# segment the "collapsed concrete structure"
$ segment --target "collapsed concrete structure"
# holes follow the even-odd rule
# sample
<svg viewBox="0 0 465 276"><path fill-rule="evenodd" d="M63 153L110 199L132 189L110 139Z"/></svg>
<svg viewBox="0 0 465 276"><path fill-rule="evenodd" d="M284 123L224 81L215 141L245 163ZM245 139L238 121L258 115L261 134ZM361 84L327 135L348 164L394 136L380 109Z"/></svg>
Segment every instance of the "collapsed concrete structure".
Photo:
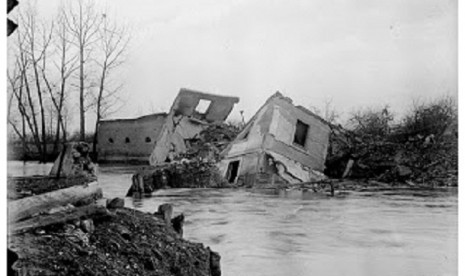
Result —
<svg viewBox="0 0 465 276"><path fill-rule="evenodd" d="M98 162L129 162L133 161L140 162L147 162L156 142L162 128L165 123L168 114L164 113L158 113L131 119L126 119L104 120L99 123L98 132Z"/></svg>
<svg viewBox="0 0 465 276"><path fill-rule="evenodd" d="M298 183L324 180L324 165L329 141L330 129L329 124L317 115L301 106L294 106L291 100L278 92L271 96L246 125L233 142L225 148L221 154L222 158L218 165L220 171L229 183L236 183L240 185L252 186L258 184Z"/></svg>
<svg viewBox="0 0 465 276"><path fill-rule="evenodd" d="M156 139L156 143L150 156L150 165L158 165L163 163L172 161L186 152L191 142L199 137L200 132L212 124L224 122L232 110L234 106L240 99L236 97L222 96L205 93L187 89L181 89L177 96Z"/></svg>
<svg viewBox="0 0 465 276"><path fill-rule="evenodd" d="M135 175L135 187L150 186L141 190L153 190L160 186L180 186L192 187L192 183L180 183L180 173L186 174L185 169L189 162L201 172L216 171L202 178L203 173L189 172L199 180L194 186L208 186L217 180L216 175L229 182L222 186L240 185L253 186L257 184L291 184L324 180L327 177L323 174L331 129L327 122L315 114L301 106L295 106L291 100L278 92L271 96L239 133L236 137L239 130L224 123L239 98L205 93L187 89L181 89L174 101L168 114L155 114L130 120L115 120L102 122L99 131L99 160L139 159L148 161L153 167L148 170ZM155 181L158 172L163 181ZM115 137L119 139L117 145Z"/></svg>

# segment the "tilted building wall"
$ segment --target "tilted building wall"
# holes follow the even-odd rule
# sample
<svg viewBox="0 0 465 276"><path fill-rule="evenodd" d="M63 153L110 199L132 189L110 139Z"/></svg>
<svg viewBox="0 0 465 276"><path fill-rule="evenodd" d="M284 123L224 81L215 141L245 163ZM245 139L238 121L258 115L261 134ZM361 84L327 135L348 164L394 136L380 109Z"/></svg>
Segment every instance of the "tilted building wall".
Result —
<svg viewBox="0 0 465 276"><path fill-rule="evenodd" d="M241 176L242 180L246 179L253 182L260 178L264 181L271 181L278 180L293 183L310 181L323 178L323 173L330 132L329 125L323 119L302 107L293 105L291 100L278 93L270 97L248 123L244 129L238 136L222 153L223 159L218 165L219 169L229 181L234 182ZM304 126L305 137L296 138L298 125ZM231 167L238 172L231 177ZM233 166L239 166L238 170Z"/></svg>

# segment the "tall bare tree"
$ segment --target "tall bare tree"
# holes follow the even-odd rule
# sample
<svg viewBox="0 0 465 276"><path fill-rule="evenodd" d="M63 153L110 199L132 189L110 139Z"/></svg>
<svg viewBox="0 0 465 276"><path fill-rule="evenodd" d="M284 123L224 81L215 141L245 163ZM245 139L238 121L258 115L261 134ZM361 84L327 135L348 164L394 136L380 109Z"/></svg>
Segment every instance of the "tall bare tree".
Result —
<svg viewBox="0 0 465 276"><path fill-rule="evenodd" d="M35 14L30 7L26 12L20 14L20 21L23 22L20 29L16 31L17 41L16 45L17 53L13 69L9 68L9 80L12 93L17 102L19 111L23 122L27 123L28 128L40 157L41 161L45 161L45 155L43 143L43 139L45 132L40 133L39 129L36 109L37 109L36 97L41 94L39 89L37 93L33 93L34 85L34 75L29 76L29 71L33 68L34 62L38 62L39 59L36 55L35 48L38 43L35 21ZM10 119L9 122L13 127L20 138L25 142L26 136L25 130L19 133L14 125L14 121ZM45 122L45 113L43 110L43 105L38 104L41 112L43 125ZM19 87L16 87L15 80L19 78Z"/></svg>
<svg viewBox="0 0 465 276"><path fill-rule="evenodd" d="M58 56L54 62L53 62L59 73L59 80L52 84L48 77L45 70L47 65L44 58L44 63L42 69L42 75L48 91L56 113L57 121L53 153L57 152L60 139L64 144L67 140L66 127L63 114L65 100L67 96L67 82L74 71L78 68L77 63L77 56L70 50L69 34L64 16L64 9L61 9L57 21L54 36L55 34L55 45ZM57 90L53 88L58 87Z"/></svg>
<svg viewBox="0 0 465 276"><path fill-rule="evenodd" d="M124 56L127 49L130 37L126 26L120 26L115 23L115 21L108 21L106 13L102 14L103 19L101 27L99 31L99 46L100 52L96 61L98 67L100 72L100 76L98 82L98 89L95 102L96 106L96 117L95 130L93 138L93 152L96 153L96 148L98 140L98 126L100 121L115 105L114 99L117 99L115 95L121 86L113 87L109 84L110 76L116 68L124 62Z"/></svg>
<svg viewBox="0 0 465 276"><path fill-rule="evenodd" d="M47 142L54 141L53 153L57 154L59 143L67 140L67 128L73 110L67 106L68 99L79 96L80 140L84 139L86 112L90 108L95 108L97 117L95 125L96 132L100 120L114 110L118 100L117 93L121 87L119 80L115 76L115 71L123 62L129 39L127 28L107 19L106 13L99 12L93 0L81 0L71 3L60 10L54 20L47 22L39 22L36 8L32 5L19 12L19 19L22 23L15 34L17 43L14 48L16 56L8 71L9 88L9 114L19 115L18 117L8 116L8 122L14 132L22 141L25 149L31 138L40 156L40 160L44 162L48 155ZM73 84L71 76L77 76L79 94L71 94ZM18 108L13 110L14 102ZM94 152L97 137L95 135Z"/></svg>
<svg viewBox="0 0 465 276"><path fill-rule="evenodd" d="M24 41L25 47L20 50L25 54L31 66L32 73L32 79L38 101L38 105L40 114L40 142L39 150L41 157L40 161L45 162L47 153L46 124L45 107L42 84L42 78L40 75L40 64L45 61L52 36L53 24L49 26L41 22L38 22L35 10L30 8L20 15L23 26ZM27 72L25 72L24 76L26 84L26 88L32 109L32 97L30 93L31 88L27 80ZM34 109L31 115L35 115ZM26 71L27 67L22 69ZM35 122L36 121L35 116L33 116ZM39 130L36 130L38 135Z"/></svg>
<svg viewBox="0 0 465 276"><path fill-rule="evenodd" d="M78 0L76 11L71 4L64 13L64 18L67 27L73 39L69 40L78 48L79 63L79 97L80 131L80 139L85 140L85 115L86 109L85 98L86 82L85 84L86 76L86 63L89 59L89 56L92 50L92 47L98 39L98 32L101 22L101 16L96 11L95 3L91 1Z"/></svg>

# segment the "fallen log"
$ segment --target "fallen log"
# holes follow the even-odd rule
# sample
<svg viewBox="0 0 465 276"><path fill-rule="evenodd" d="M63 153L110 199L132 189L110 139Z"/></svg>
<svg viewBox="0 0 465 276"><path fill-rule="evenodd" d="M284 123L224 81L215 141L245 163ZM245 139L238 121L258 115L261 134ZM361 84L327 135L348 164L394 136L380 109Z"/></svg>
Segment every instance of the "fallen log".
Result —
<svg viewBox="0 0 465 276"><path fill-rule="evenodd" d="M68 188L62 189L39 195L16 200L8 202L8 219L9 223L15 222L32 216L35 214L44 213L57 206L64 206L68 204L75 204L90 199L98 199L102 197L102 189L99 187L98 182L93 182L86 185L73 186Z"/></svg>
<svg viewBox="0 0 465 276"><path fill-rule="evenodd" d="M10 225L8 231L9 235L24 233L34 229L48 226L56 224L63 224L70 221L81 219L93 218L110 216L111 214L108 209L103 206L93 204L85 206L73 208L69 210L55 213L42 215L38 216L22 221L15 223Z"/></svg>

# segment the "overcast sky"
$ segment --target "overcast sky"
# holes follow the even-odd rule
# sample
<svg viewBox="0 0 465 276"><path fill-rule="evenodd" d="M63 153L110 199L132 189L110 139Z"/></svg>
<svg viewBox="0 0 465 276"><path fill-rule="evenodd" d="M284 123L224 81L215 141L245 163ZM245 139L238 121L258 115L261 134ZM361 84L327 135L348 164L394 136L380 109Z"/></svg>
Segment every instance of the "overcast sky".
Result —
<svg viewBox="0 0 465 276"><path fill-rule="evenodd" d="M240 101L229 118L239 119L239 110L244 110L246 119L250 118L269 96L278 90L302 106L323 108L325 101L332 101L333 106L341 113L346 114L362 106L381 106L388 103L398 114L408 107L415 98L430 99L445 94L456 96L457 92L457 1L439 0L366 0L336 1L323 0L291 1L250 0L246 1L203 0L197 1L113 0L103 1L112 11L108 16L130 24L133 29L133 39L122 79L125 83L122 93L127 103L114 117L123 118L168 110L179 89L183 87L207 92L240 97ZM37 1L44 16L55 11L60 0Z"/></svg>

